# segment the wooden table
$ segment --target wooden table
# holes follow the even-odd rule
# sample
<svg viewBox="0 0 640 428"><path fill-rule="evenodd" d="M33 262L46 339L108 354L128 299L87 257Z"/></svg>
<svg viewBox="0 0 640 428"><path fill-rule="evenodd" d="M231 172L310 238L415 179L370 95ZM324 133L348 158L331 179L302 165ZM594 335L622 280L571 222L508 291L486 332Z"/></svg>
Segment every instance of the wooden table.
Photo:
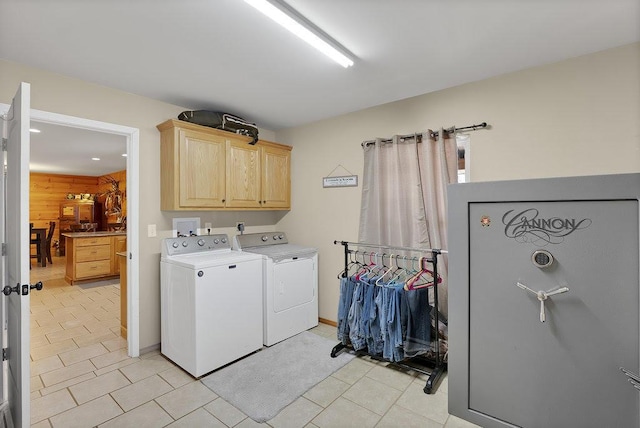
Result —
<svg viewBox="0 0 640 428"><path fill-rule="evenodd" d="M39 240L39 250L38 250L41 255L40 264L42 267L46 267L47 258L46 255L46 240L47 228L32 228L31 231L32 235L36 235Z"/></svg>

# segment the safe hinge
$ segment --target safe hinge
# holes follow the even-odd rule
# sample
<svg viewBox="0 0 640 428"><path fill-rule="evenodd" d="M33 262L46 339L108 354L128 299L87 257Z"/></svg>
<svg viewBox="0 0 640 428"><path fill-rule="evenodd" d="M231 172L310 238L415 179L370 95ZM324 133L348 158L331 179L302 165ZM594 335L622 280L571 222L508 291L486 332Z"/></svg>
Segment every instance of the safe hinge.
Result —
<svg viewBox="0 0 640 428"><path fill-rule="evenodd" d="M2 151L5 152L7 151L7 142L8 142L7 138L2 138Z"/></svg>
<svg viewBox="0 0 640 428"><path fill-rule="evenodd" d="M8 348L3 348L2 351L2 361L6 361L8 358Z"/></svg>

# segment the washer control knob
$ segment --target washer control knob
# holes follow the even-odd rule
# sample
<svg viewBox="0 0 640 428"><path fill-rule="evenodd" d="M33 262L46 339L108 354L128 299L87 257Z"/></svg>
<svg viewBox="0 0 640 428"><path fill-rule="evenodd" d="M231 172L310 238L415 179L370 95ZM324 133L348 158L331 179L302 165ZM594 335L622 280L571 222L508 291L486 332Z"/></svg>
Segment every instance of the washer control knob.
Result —
<svg viewBox="0 0 640 428"><path fill-rule="evenodd" d="M199 270L197 274L198 276L199 277L203 277L204 275L204 273L201 269L200 272Z"/></svg>
<svg viewBox="0 0 640 428"><path fill-rule="evenodd" d="M178 242L173 242L172 247L174 248L178 248L179 246Z"/></svg>
<svg viewBox="0 0 640 428"><path fill-rule="evenodd" d="M268 239L269 238L265 235L261 237L261 240L264 242L266 242Z"/></svg>
<svg viewBox="0 0 640 428"><path fill-rule="evenodd" d="M197 242L198 245L200 246L204 246L205 242L203 239L199 239Z"/></svg>
<svg viewBox="0 0 640 428"><path fill-rule="evenodd" d="M187 241L183 241L182 244L183 247L187 247L188 245Z"/></svg>
<svg viewBox="0 0 640 428"><path fill-rule="evenodd" d="M224 237L220 239L222 240L220 241L224 244L227 243L227 239L228 238Z"/></svg>
<svg viewBox="0 0 640 428"><path fill-rule="evenodd" d="M281 234L277 237L281 240L284 239L284 235L282 234Z"/></svg>
<svg viewBox="0 0 640 428"><path fill-rule="evenodd" d="M274 235L273 238L273 240L277 240L278 239L278 235Z"/></svg>
<svg viewBox="0 0 640 428"><path fill-rule="evenodd" d="M216 243L216 246L219 242L219 239L217 238L216 237L213 241L215 245Z"/></svg>

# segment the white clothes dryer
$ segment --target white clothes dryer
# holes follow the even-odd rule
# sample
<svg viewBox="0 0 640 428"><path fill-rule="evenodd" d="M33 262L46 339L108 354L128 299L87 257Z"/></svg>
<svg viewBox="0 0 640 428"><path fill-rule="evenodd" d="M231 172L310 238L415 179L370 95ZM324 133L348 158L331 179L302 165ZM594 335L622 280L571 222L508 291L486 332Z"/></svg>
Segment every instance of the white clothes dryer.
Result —
<svg viewBox="0 0 640 428"><path fill-rule="evenodd" d="M232 251L227 235L211 235L190 237L168 238L163 241L161 261L161 353L195 377L201 376L262 348L262 257L256 254Z"/></svg>
<svg viewBox="0 0 640 428"><path fill-rule="evenodd" d="M281 232L241 234L234 237L234 248L244 251L242 252L260 254L263 258L263 289L264 299L263 304L264 320L263 345L270 346L318 325L318 290L317 249L289 243L285 233Z"/></svg>

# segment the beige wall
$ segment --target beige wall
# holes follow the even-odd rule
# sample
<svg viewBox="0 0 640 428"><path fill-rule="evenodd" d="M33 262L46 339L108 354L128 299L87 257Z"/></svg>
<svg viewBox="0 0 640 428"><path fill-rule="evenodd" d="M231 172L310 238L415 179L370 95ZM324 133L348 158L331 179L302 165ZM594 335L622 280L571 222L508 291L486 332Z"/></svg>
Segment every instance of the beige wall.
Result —
<svg viewBox="0 0 640 428"><path fill-rule="evenodd" d="M363 163L360 142L368 139L456 125L463 126L487 121L492 129L471 132L471 173L473 181L640 172L640 42L598 53L505 75L365 110L300 127L276 132L277 141L295 146L292 156L292 209L278 225L294 240L316 246L320 249L320 317L335 320L339 293L337 276L342 266L342 247L333 245L333 239L357 241L361 188L323 189L321 179L339 165L362 178Z"/></svg>
<svg viewBox="0 0 640 428"><path fill-rule="evenodd" d="M9 103L20 81L31 83L32 108L138 128L140 133L140 344L143 349L160 342L159 262L160 239L170 235L172 217L200 217L202 222L213 222L214 232L234 234L235 221L246 221L248 232L280 229L287 232L293 242L317 246L320 251L320 316L335 321L338 296L338 274L341 268L341 248L332 244L333 239L357 240L361 188L322 189L322 179L340 165L361 179L363 166L360 141L378 136L407 133L443 126L464 125L486 121L493 129L471 133L472 156L472 177L474 181L640 171L640 43L502 76L365 110L304 126L276 132L261 130L261 137L292 145L292 210L288 212L267 212L181 213L161 212L159 208L159 134L155 126L185 109L101 86L0 60L0 102ZM157 224L158 238L147 238L147 224Z"/></svg>
<svg viewBox="0 0 640 428"><path fill-rule="evenodd" d="M140 344L141 350L160 343L160 290L159 267L161 238L170 236L173 217L201 217L201 222L212 222L214 233L232 233L236 220L247 221L247 232L258 229L272 228L282 214L276 213L197 213L191 212L177 213L160 211L159 133L155 126L169 118L174 118L185 108L164 103L86 82L14 63L0 60L0 102L10 104L21 80L31 84L31 105L34 109L138 128L140 132L140 175L140 232L139 236L140 286ZM157 224L158 238L148 238L146 234L148 224ZM275 140L274 132L260 129L260 137L270 140Z"/></svg>

